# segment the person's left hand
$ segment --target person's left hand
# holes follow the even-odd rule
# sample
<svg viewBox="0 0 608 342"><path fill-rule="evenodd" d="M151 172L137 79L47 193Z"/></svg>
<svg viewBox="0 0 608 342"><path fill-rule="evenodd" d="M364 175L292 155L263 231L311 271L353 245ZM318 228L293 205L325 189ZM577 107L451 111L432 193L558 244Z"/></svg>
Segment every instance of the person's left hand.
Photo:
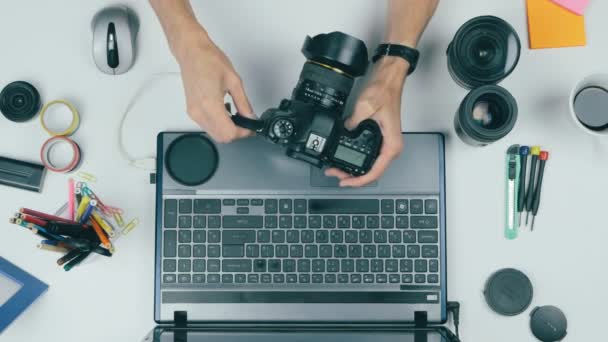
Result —
<svg viewBox="0 0 608 342"><path fill-rule="evenodd" d="M403 88L409 65L406 61L400 58L385 56L376 64L372 80L360 96L355 106L353 114L345 123L347 129L354 129L362 121L370 118L375 120L380 126L383 137L383 142L380 153L370 171L363 176L355 177L337 168L330 168L325 171L326 176L333 176L339 178L341 187L359 187L377 180L384 172L392 161L401 153L403 146L401 123L401 100Z"/></svg>

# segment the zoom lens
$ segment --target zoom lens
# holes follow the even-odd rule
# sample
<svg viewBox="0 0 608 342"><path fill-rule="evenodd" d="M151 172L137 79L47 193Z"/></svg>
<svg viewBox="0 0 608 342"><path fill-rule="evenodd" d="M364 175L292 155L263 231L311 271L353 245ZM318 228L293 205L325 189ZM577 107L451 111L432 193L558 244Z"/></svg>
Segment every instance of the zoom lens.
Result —
<svg viewBox="0 0 608 342"><path fill-rule="evenodd" d="M34 86L24 81L18 81L8 84L0 93L0 112L8 119L14 122L24 122L33 118L39 111L41 107L40 95Z"/></svg>
<svg viewBox="0 0 608 342"><path fill-rule="evenodd" d="M470 89L487 84L496 84L508 76L514 69L519 61L521 45L518 35L511 25L498 17L490 16L481 16L472 19L465 23L457 32L447 51L448 57L448 69L453 79L462 86Z"/></svg>
<svg viewBox="0 0 608 342"><path fill-rule="evenodd" d="M326 34L321 34L314 37L307 37L301 51L308 60L304 65L297 85L293 92L292 97L297 100L323 107L341 117L346 102L351 91L355 78L364 74L369 63L367 49L363 41L340 32L333 32Z"/></svg>
<svg viewBox="0 0 608 342"><path fill-rule="evenodd" d="M457 134L465 143L475 146L484 146L500 139L507 135L513 128L517 119L517 103L511 94L502 87L494 85L485 85L472 90L465 98L462 102L455 116L454 123Z"/></svg>

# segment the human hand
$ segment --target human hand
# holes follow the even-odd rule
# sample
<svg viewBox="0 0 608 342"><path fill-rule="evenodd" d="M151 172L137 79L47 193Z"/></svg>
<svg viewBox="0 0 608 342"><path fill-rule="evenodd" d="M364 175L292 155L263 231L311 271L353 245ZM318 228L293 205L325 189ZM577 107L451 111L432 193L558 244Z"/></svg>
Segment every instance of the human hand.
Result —
<svg viewBox="0 0 608 342"><path fill-rule="evenodd" d="M225 94L230 94L239 113L250 118L256 118L244 90L243 83L227 56L204 34L200 32L196 32L190 37L182 40L183 49L175 55L180 67L185 91L188 115L217 142L225 143L251 135L252 131L236 126L231 120L224 104Z"/></svg>
<svg viewBox="0 0 608 342"><path fill-rule="evenodd" d="M339 178L341 187L360 187L375 181L381 176L391 163L401 152L403 148L403 143L401 125L401 100L403 88L409 64L401 58L385 56L376 65L372 79L358 99L352 115L345 123L347 129L354 129L361 121L370 118L378 122L383 136L383 143L379 155L371 169L366 175L356 177L336 168L326 169L325 175Z"/></svg>

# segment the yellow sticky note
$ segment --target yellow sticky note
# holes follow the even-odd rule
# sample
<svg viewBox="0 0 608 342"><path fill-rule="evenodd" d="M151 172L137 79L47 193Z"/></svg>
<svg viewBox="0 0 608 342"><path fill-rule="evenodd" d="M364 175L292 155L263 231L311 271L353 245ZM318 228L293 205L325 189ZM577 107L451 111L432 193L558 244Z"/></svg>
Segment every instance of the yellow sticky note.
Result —
<svg viewBox="0 0 608 342"><path fill-rule="evenodd" d="M527 0L527 6L529 37L530 48L535 49L580 46L586 45L585 25L584 16L577 15L561 7L549 0Z"/></svg>

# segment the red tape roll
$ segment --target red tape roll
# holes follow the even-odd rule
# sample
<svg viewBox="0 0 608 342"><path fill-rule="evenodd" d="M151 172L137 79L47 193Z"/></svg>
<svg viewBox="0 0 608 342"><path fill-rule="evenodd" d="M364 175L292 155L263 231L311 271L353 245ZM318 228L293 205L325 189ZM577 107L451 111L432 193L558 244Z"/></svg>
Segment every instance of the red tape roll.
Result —
<svg viewBox="0 0 608 342"><path fill-rule="evenodd" d="M40 152L40 158L43 165L50 170L56 172L62 173L66 173L71 171L75 169L79 164L81 159L81 155L80 148L77 143L70 139L64 136L54 136L47 140L43 145ZM55 148L61 144L65 144L69 144L72 149L72 156L69 163L64 166L59 166L55 165L51 159L50 155L54 148Z"/></svg>

